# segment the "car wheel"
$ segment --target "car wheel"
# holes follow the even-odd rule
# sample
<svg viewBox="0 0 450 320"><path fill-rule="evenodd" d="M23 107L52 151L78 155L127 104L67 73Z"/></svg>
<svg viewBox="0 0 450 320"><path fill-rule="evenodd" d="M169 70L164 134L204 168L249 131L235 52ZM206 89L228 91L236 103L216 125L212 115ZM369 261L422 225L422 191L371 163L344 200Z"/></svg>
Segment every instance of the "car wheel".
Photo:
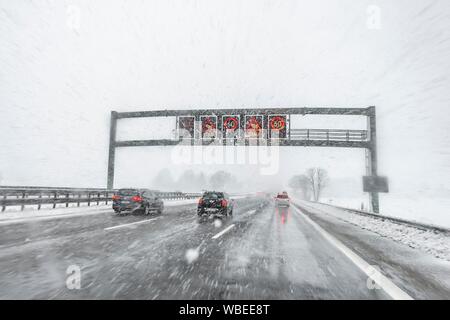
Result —
<svg viewBox="0 0 450 320"><path fill-rule="evenodd" d="M148 205L144 207L144 213L145 215L149 215L150 211L150 209Z"/></svg>

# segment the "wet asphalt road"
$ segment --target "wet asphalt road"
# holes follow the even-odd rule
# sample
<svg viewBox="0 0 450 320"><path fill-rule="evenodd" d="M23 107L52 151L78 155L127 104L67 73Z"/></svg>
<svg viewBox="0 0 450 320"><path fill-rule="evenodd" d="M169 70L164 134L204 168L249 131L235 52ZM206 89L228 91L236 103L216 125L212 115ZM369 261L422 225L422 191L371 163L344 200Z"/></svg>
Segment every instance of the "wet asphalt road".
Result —
<svg viewBox="0 0 450 320"><path fill-rule="evenodd" d="M234 216L221 224L196 222L196 204L167 207L162 215L149 217L140 215L118 216L111 211L93 215L41 221L0 225L0 298L5 299L390 299L384 291L369 289L367 285L367 276L309 225L299 208L292 206L287 209L276 208L272 202L259 198L236 199ZM78 266L81 271L81 289L67 289L66 282L69 276L66 272L70 266Z"/></svg>

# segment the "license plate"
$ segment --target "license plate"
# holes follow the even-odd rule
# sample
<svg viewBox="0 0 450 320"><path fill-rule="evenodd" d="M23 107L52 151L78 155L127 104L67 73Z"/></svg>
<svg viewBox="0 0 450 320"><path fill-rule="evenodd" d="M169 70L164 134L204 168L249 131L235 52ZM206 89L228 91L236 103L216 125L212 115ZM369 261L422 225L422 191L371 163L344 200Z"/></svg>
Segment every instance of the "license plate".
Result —
<svg viewBox="0 0 450 320"><path fill-rule="evenodd" d="M214 212L218 210L214 208L206 208L206 212Z"/></svg>
<svg viewBox="0 0 450 320"><path fill-rule="evenodd" d="M131 202L129 201L122 201L121 203L125 204L129 204Z"/></svg>

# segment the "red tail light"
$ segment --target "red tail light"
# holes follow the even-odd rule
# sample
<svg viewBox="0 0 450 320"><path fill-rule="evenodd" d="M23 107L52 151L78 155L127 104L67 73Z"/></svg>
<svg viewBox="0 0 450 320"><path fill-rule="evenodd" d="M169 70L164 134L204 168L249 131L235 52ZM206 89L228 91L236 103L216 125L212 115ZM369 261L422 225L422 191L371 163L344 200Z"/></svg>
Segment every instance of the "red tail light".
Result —
<svg viewBox="0 0 450 320"><path fill-rule="evenodd" d="M227 200L223 199L221 202L222 207L226 207L227 205Z"/></svg>
<svg viewBox="0 0 450 320"><path fill-rule="evenodd" d="M142 200L142 197L138 196L133 196L132 199L132 201L137 202L142 202L143 198Z"/></svg>
<svg viewBox="0 0 450 320"><path fill-rule="evenodd" d="M119 200L120 198L120 196L118 195L113 195L112 198L112 200Z"/></svg>
<svg viewBox="0 0 450 320"><path fill-rule="evenodd" d="M200 198L198 202L199 205L203 204L203 198Z"/></svg>

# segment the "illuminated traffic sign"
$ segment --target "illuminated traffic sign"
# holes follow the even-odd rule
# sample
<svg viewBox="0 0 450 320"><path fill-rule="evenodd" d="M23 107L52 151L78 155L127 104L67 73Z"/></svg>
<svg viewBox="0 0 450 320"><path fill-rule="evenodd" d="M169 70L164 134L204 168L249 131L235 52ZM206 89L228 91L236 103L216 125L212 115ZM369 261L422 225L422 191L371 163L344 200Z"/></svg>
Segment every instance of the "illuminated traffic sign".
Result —
<svg viewBox="0 0 450 320"><path fill-rule="evenodd" d="M245 118L246 119L245 126L245 134L246 138L257 138L262 138L263 132L263 116L261 115L246 115Z"/></svg>
<svg viewBox="0 0 450 320"><path fill-rule="evenodd" d="M225 115L223 116L222 117L222 123L223 137L227 138L232 138L237 137L239 133L240 123L240 116L238 115Z"/></svg>
<svg viewBox="0 0 450 320"><path fill-rule="evenodd" d="M237 130L239 127L239 117L237 116L224 116L223 119L223 126L224 130L228 130L233 131Z"/></svg>
<svg viewBox="0 0 450 320"><path fill-rule="evenodd" d="M200 116L201 122L201 138L204 139L215 139L217 136L217 116Z"/></svg>
<svg viewBox="0 0 450 320"><path fill-rule="evenodd" d="M287 119L286 115L272 115L268 117L269 138L286 138L287 126Z"/></svg>

